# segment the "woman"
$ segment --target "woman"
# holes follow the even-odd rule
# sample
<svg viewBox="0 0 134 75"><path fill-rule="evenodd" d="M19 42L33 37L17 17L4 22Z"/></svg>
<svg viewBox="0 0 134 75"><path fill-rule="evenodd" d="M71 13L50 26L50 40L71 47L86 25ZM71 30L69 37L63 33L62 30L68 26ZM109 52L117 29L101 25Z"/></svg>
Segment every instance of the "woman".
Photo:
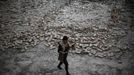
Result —
<svg viewBox="0 0 134 75"><path fill-rule="evenodd" d="M70 75L68 71L68 63L67 58L70 47L68 42L68 37L66 36L65 35L60 43L59 42L58 51L59 55L58 60L60 61L57 67L60 69L62 69L61 66L64 62L65 65L66 75ZM73 47L74 47L74 45L70 46Z"/></svg>

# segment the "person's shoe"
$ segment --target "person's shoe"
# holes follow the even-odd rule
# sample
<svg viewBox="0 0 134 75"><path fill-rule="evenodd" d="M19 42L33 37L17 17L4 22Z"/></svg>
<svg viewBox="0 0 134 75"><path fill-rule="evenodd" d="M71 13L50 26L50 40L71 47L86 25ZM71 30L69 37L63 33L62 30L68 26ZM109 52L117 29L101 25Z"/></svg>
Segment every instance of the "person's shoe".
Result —
<svg viewBox="0 0 134 75"><path fill-rule="evenodd" d="M63 69L59 66L56 67L61 70Z"/></svg>
<svg viewBox="0 0 134 75"><path fill-rule="evenodd" d="M67 71L66 75L70 75L69 71L68 73Z"/></svg>

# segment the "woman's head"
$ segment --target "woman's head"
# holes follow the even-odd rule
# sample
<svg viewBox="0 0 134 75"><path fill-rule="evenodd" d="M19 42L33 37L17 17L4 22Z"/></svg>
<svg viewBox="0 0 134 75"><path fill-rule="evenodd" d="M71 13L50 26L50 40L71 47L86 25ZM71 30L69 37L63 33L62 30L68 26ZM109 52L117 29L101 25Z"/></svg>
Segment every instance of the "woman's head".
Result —
<svg viewBox="0 0 134 75"><path fill-rule="evenodd" d="M68 37L67 36L63 36L63 40L62 38L63 42L67 42L68 41Z"/></svg>

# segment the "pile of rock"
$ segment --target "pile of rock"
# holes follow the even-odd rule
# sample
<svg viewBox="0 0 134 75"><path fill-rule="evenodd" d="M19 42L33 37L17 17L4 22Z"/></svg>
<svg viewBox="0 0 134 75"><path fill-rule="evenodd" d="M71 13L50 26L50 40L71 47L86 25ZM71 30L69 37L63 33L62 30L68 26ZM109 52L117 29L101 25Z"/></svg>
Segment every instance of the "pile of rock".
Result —
<svg viewBox="0 0 134 75"><path fill-rule="evenodd" d="M65 7L59 14L55 20L56 21L51 22L51 26L48 31L47 33L48 33L52 36L48 38L51 38L52 40L49 39L48 42L52 42L53 38L56 38L53 36L57 36L57 40L61 39L63 35L66 35L70 37L70 41L76 42L76 50L71 51L71 52L79 54L87 54L99 57L115 57L119 58L124 52L129 51L127 36L128 31L128 27L124 28L121 27L122 22L120 19L120 23L115 25L116 24L111 23L110 18L110 7L112 7L113 6L108 6L101 4L94 3L85 5L81 5L77 2L75 3L69 7ZM102 8L104 8L104 10L103 13L101 12L96 11L100 9L103 10ZM94 14L96 15L92 14L93 12L97 14ZM77 15L77 14L81 14L82 15ZM58 30L58 27L61 29ZM91 8L94 7L95 9ZM98 18L94 17L95 16L98 16L96 17ZM94 15L94 16L92 16L90 15ZM85 16L84 18L82 17ZM90 5L90 9L89 7ZM101 15L99 14L101 13ZM59 27L63 27L61 28ZM90 11L91 10L93 11Z"/></svg>
<svg viewBox="0 0 134 75"><path fill-rule="evenodd" d="M8 15L9 16L3 15L10 18L7 20L2 17L0 17L2 22L1 25L0 35L1 33L0 40L0 49L4 50L12 48L19 50L26 50L31 47L33 47L40 43L42 41L46 41L45 45L51 49L53 49L57 48L57 44L62 38L65 35L69 36L71 38L69 38L71 43L76 43L76 50L71 50L72 53L83 54L88 54L93 56L102 57L120 57L124 52L129 50L127 39L128 26L126 24L126 28L121 28L122 21L118 21L121 23L114 25L112 24L110 20L110 11L112 6L111 5L107 5L95 2L91 3L93 2L84 5L79 2L76 1L69 6L65 6L64 8L60 9L55 9L54 5L51 2L46 5L43 7L36 10L30 10L26 13L19 16L17 14L15 17ZM48 5L52 7L44 7ZM51 8L51 11L46 9ZM11 17L13 18L15 19L11 19ZM10 13L12 12L7 12Z"/></svg>

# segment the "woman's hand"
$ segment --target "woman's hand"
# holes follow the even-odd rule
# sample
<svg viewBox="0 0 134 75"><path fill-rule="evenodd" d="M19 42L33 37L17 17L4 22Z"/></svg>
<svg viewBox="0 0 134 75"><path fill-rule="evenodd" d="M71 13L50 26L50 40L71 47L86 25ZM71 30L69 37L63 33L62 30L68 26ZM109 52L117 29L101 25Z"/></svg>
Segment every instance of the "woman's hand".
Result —
<svg viewBox="0 0 134 75"><path fill-rule="evenodd" d="M67 53L69 52L65 52L61 51L59 52L63 54Z"/></svg>
<svg viewBox="0 0 134 75"><path fill-rule="evenodd" d="M76 43L75 43L71 45L71 47L74 51L75 49Z"/></svg>

